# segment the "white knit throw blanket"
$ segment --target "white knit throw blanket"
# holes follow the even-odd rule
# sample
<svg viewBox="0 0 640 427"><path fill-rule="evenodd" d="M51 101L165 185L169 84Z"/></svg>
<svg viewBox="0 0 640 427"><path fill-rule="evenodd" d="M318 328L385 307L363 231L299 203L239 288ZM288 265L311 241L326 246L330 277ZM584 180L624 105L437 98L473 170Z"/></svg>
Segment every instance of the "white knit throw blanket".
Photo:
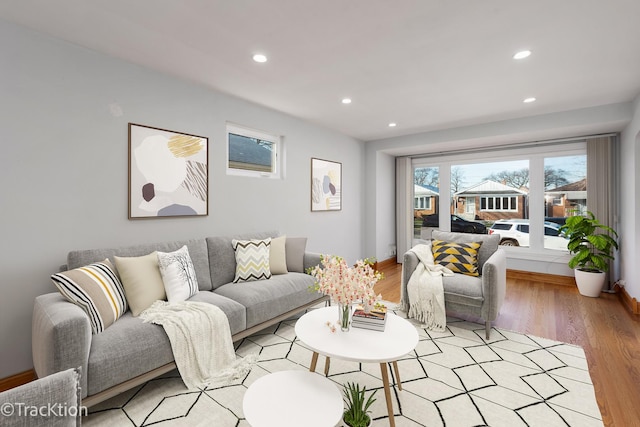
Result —
<svg viewBox="0 0 640 427"><path fill-rule="evenodd" d="M170 340L176 365L183 380L188 389L203 389L211 385L225 385L237 378L244 376L251 368L257 359L257 355L248 356L243 358L236 358L227 317L221 309L211 304L199 302L185 302L170 303L163 301L156 301L153 305L144 311L140 315L144 322L149 322L163 326Z"/></svg>
<svg viewBox="0 0 640 427"><path fill-rule="evenodd" d="M406 311L409 318L414 318L424 324L429 330L444 331L446 327L446 317L442 276L450 276L454 274L451 270L439 264L435 264L430 243L415 245L410 251L416 254L420 261L409 279L406 289L402 288L401 305L402 309Z"/></svg>

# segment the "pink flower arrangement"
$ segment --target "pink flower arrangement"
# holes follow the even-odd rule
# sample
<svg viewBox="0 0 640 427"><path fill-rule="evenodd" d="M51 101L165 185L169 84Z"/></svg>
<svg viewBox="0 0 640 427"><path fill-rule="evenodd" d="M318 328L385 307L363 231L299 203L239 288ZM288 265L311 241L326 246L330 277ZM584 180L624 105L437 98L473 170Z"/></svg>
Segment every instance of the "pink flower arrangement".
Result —
<svg viewBox="0 0 640 427"><path fill-rule="evenodd" d="M327 256L321 255L321 264L312 268L308 272L317 280L313 289L329 296L333 302L340 304L352 304L358 302L368 307L372 307L382 297L374 293L374 285L383 278L383 273L373 270L371 259L358 260L354 266L350 267L344 258L333 255Z"/></svg>

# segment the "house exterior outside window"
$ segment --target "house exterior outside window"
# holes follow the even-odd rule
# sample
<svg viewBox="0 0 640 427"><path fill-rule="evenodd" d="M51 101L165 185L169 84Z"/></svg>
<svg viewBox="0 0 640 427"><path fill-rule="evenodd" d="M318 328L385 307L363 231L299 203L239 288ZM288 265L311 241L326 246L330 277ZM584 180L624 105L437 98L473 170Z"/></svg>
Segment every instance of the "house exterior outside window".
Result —
<svg viewBox="0 0 640 427"><path fill-rule="evenodd" d="M414 201L414 205L415 209L427 210L431 210L431 201L432 197L430 196L417 196Z"/></svg>
<svg viewBox="0 0 640 427"><path fill-rule="evenodd" d="M480 198L482 211L512 212L518 211L518 198L514 196L485 196Z"/></svg>
<svg viewBox="0 0 640 427"><path fill-rule="evenodd" d="M476 212L476 208L475 197L466 197L465 200L465 212L469 214L474 214L474 216Z"/></svg>
<svg viewBox="0 0 640 427"><path fill-rule="evenodd" d="M283 166L282 155L283 149L282 142L280 137L251 129L242 127L238 125L227 124L227 174L265 178L273 178L280 179L283 175Z"/></svg>

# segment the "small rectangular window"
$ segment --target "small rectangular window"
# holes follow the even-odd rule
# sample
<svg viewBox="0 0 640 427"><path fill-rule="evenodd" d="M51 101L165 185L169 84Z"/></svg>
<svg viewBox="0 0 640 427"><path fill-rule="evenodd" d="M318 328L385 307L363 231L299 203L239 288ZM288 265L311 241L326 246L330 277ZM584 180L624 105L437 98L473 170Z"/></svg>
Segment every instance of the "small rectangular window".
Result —
<svg viewBox="0 0 640 427"><path fill-rule="evenodd" d="M227 124L227 174L259 177L276 178L282 178L282 163L281 159L282 145L279 137L254 130L235 125Z"/></svg>

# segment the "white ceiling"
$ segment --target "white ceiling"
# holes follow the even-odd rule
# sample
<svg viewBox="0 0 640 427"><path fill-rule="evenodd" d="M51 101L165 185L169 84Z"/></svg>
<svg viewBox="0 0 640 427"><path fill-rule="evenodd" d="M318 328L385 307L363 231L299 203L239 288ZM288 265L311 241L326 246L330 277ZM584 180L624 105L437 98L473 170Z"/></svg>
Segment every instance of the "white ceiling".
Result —
<svg viewBox="0 0 640 427"><path fill-rule="evenodd" d="M88 48L173 75L328 127L363 140L372 140L425 131L628 101L640 93L640 0L246 0L3 0L0 4L0 18L23 25ZM512 59L513 53L529 48L534 54L519 62ZM270 58L266 64L256 64L250 57L256 52L263 52ZM530 95L539 99L530 105L521 101ZM354 99L351 105L341 104L343 96ZM397 128L388 128L388 122L397 122Z"/></svg>

